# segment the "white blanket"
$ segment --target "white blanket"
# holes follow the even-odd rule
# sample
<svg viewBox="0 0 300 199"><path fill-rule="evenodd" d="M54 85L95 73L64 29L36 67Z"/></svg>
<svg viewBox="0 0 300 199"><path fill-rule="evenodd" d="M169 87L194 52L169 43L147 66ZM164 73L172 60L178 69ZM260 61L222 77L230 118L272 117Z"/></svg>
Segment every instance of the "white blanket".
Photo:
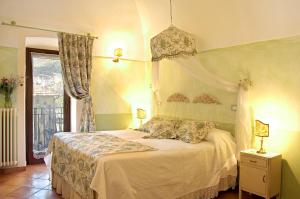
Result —
<svg viewBox="0 0 300 199"><path fill-rule="evenodd" d="M107 131L106 133L125 139L142 143L142 144L151 146L159 150L158 151L130 153L124 154L115 154L99 158L95 175L91 184L91 188L96 191L100 199L174 199L195 191L216 185L219 183L220 178L228 175L237 176L235 152L236 146L230 134L230 133L221 130L213 129L208 135L207 140L199 144L188 144L178 140L156 139L142 139L144 133L131 130L117 131Z"/></svg>

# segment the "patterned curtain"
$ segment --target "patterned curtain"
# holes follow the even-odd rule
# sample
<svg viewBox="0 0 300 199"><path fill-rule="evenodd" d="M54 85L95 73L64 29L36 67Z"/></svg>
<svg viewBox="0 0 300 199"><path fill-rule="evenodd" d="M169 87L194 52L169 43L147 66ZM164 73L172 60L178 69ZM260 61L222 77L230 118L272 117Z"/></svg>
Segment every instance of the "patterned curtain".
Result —
<svg viewBox="0 0 300 199"><path fill-rule="evenodd" d="M79 100L83 99L84 102L81 119L80 130L82 132L88 132L95 131L95 120L92 105L92 101L89 90L90 86L91 74L92 62L92 58L93 38L86 36L81 36L73 34L62 33L58 33L59 47L59 51L62 68L62 71L65 89L69 96L73 97Z"/></svg>

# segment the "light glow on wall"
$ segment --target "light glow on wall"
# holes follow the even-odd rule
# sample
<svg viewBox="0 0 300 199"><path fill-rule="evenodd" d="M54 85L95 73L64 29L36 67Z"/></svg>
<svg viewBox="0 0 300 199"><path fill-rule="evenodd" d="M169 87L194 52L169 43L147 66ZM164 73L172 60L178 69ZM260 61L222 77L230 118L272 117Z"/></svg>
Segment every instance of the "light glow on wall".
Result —
<svg viewBox="0 0 300 199"><path fill-rule="evenodd" d="M265 139L266 146L266 150L270 150L283 152L286 150L289 143L293 136L289 136L289 134L294 132L300 129L299 120L299 115L288 99L283 100L282 96L280 97L274 97L266 99L261 98L253 103L252 105L254 116L253 120L257 119L269 124L270 128L270 133L269 137ZM255 146L257 149L259 146L259 141L260 139L256 137Z"/></svg>
<svg viewBox="0 0 300 199"><path fill-rule="evenodd" d="M114 69L122 70L128 68L130 65L130 63L123 60L119 60L119 62L113 62L111 58L108 63L107 61L106 65L105 63L105 68L109 69L110 70L116 68Z"/></svg>
<svg viewBox="0 0 300 199"><path fill-rule="evenodd" d="M133 47L137 45L137 44L134 38L133 34L127 31L121 31L119 32L108 32L102 36L106 37L104 38L102 38L102 50L101 55L106 56L113 57L114 55L114 50L117 48L121 48L123 49L123 53L122 57L124 58L128 58L132 52L130 52Z"/></svg>
<svg viewBox="0 0 300 199"><path fill-rule="evenodd" d="M130 83L130 86L127 86L122 89L121 95L124 100L131 106L132 121L129 127L132 128L138 128L140 124L140 120L137 117L136 112L137 108L141 108L145 110L146 112L146 117L143 121L143 124L144 123L150 119L151 119L152 115L152 90L150 86L151 82L151 64L147 63L142 63L144 64L139 66L140 68L139 72L135 74L130 71L129 72L129 68L124 70L131 74L131 79L132 83Z"/></svg>
<svg viewBox="0 0 300 199"><path fill-rule="evenodd" d="M123 93L123 97L131 106L132 119L132 123L130 124L130 128L135 128L139 127L140 121L137 117L137 108L141 108L145 110L146 112L146 117L143 121L143 124L151 118L151 109L152 111L151 102L151 95L152 97L151 89L145 89L145 87L143 88L132 88Z"/></svg>
<svg viewBox="0 0 300 199"><path fill-rule="evenodd" d="M127 127L134 128L138 128L140 120L137 119L136 114L136 108L143 108L146 112L146 117L143 121L143 123L151 118L151 111L152 109L151 104L152 94L150 86L151 76L151 66L149 63L137 62L125 60L120 60L120 63L115 63L108 59L95 58L93 61L94 63L92 75L92 81L91 83L92 87L91 91L93 97L95 114L111 114L130 113L132 116L132 123Z"/></svg>

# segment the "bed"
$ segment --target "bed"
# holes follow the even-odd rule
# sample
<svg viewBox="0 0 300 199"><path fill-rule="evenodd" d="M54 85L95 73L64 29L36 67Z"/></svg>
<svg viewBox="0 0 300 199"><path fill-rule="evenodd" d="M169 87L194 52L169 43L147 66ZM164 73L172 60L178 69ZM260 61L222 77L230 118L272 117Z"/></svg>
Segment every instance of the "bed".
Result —
<svg viewBox="0 0 300 199"><path fill-rule="evenodd" d="M68 199L176 199L207 199L216 197L219 191L223 191L235 187L237 172L237 163L235 155L236 147L234 140L230 133L226 131L215 128L211 129L205 140L198 144L191 144L183 142L179 140L165 139L143 139L146 133L130 129L115 131L105 131L93 133L59 133L54 136L52 143L52 185L55 189L57 193L62 194L63 198Z"/></svg>

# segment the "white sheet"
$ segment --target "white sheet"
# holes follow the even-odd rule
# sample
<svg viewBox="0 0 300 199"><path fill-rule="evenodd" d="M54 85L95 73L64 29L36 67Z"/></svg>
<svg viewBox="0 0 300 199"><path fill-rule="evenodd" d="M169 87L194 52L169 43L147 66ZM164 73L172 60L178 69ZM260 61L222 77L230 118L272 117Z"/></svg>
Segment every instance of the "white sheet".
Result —
<svg viewBox="0 0 300 199"><path fill-rule="evenodd" d="M213 129L209 134L206 141L199 144L189 144L178 140L156 139L142 139L144 133L131 130L117 131L107 131L106 133L114 135L121 138L137 142L154 147L159 150L155 151L111 155L99 158L95 175L91 184L91 188L95 190L101 199L173 199L201 189L213 186L218 184L221 177L228 175L237 176L235 152L236 146L230 134L221 130Z"/></svg>

